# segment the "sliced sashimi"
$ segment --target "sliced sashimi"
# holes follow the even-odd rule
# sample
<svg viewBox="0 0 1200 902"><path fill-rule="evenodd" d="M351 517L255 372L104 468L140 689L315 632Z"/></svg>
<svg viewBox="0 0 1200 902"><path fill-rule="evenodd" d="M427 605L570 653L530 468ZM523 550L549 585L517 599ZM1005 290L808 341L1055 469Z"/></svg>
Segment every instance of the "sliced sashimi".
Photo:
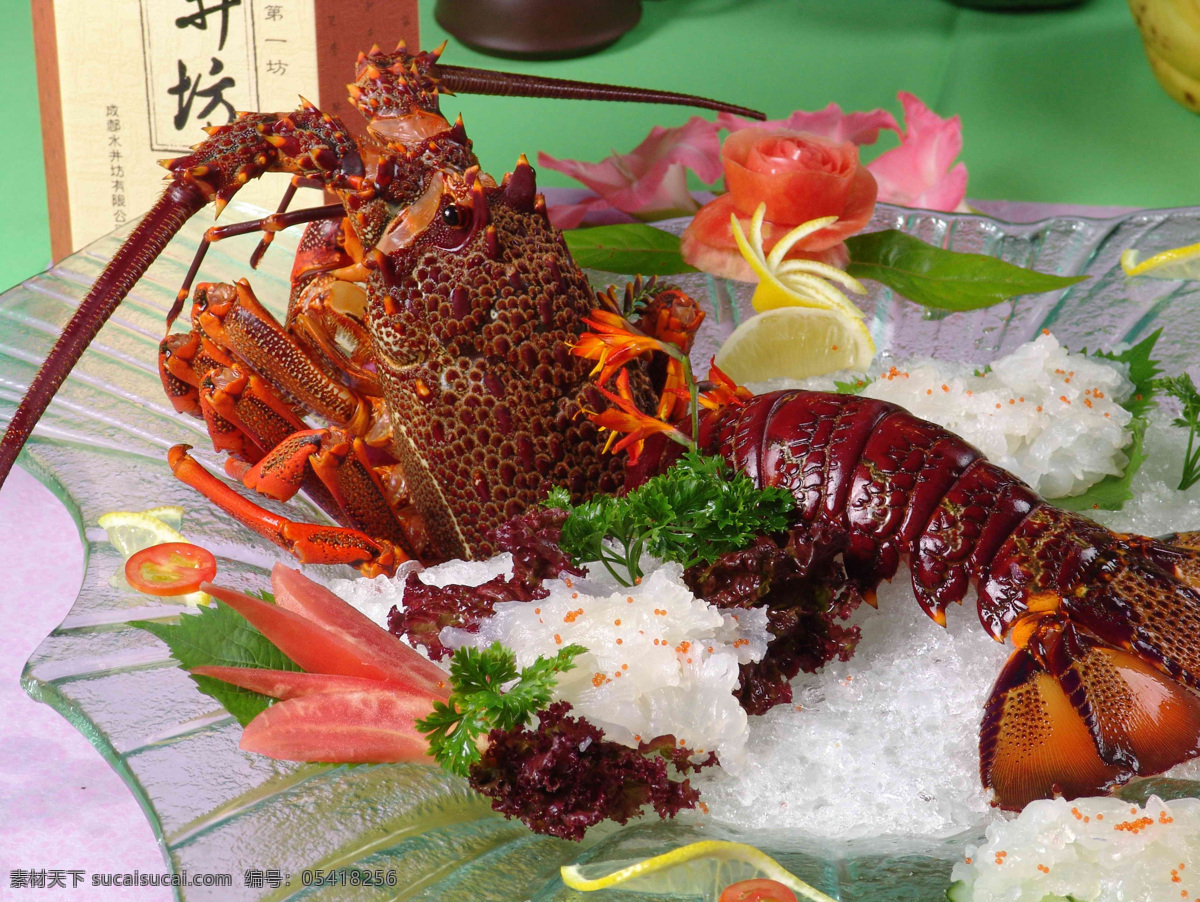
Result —
<svg viewBox="0 0 1200 902"><path fill-rule="evenodd" d="M235 591L205 583L201 588L238 612L288 657L307 672L337 674L382 681L392 676L392 671L377 666L362 649L327 630L316 622L282 607Z"/></svg>
<svg viewBox="0 0 1200 902"><path fill-rule="evenodd" d="M241 749L284 760L344 763L384 763L407 762L434 765L434 759L428 755L428 739L416 728L416 721L430 714L433 708L430 701L404 696L389 690L368 690L355 692L315 694L279 702L259 714L244 730L240 744Z"/></svg>
<svg viewBox="0 0 1200 902"><path fill-rule="evenodd" d="M283 700L317 694L385 689L403 694L409 689L406 685L389 681L382 681L350 676L231 666L205 665L191 668L191 674L211 677L259 693ZM444 686L436 695L430 694L428 698L447 698L450 690ZM422 693L416 697L427 697Z"/></svg>
<svg viewBox="0 0 1200 902"><path fill-rule="evenodd" d="M313 621L343 641L359 650L364 659L387 674L389 679L434 689L446 682L447 672L380 627L359 611L326 588L310 579L298 570L277 563L272 571L272 585L277 605Z"/></svg>

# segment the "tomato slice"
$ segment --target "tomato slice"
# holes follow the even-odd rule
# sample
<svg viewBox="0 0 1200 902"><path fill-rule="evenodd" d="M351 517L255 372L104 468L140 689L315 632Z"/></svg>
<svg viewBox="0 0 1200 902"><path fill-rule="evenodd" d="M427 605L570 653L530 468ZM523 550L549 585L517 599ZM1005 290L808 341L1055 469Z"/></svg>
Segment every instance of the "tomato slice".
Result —
<svg viewBox="0 0 1200 902"><path fill-rule="evenodd" d="M133 554L125 564L125 577L137 591L158 596L178 596L197 591L202 583L212 581L217 571L216 560L212 553L197 545L181 542L153 545Z"/></svg>
<svg viewBox="0 0 1200 902"><path fill-rule="evenodd" d="M792 890L777 881L760 878L738 882L727 887L721 894L718 902L798 902Z"/></svg>

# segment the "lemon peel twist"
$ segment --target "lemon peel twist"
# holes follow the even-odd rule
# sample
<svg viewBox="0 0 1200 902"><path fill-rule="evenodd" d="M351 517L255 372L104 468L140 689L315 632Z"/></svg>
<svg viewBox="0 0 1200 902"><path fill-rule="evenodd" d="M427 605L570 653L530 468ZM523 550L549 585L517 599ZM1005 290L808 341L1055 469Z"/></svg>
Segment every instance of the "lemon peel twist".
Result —
<svg viewBox="0 0 1200 902"><path fill-rule="evenodd" d="M865 295L868 291L859 281L841 269L818 261L799 259L785 260L786 255L804 238L837 222L836 216L814 219L797 226L784 235L768 255L763 251L762 228L767 205L761 202L751 219L749 238L745 235L735 215L730 217L733 235L741 253L760 280L751 302L757 312L784 306L805 306L836 310L860 320L864 319L864 314L838 286L858 295Z"/></svg>

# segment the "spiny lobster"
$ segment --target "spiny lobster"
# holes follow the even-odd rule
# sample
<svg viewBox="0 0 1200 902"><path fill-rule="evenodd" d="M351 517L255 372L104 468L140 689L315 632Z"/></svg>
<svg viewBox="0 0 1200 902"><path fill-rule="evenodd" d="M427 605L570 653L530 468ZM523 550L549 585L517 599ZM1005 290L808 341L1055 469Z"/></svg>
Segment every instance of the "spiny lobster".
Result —
<svg viewBox="0 0 1200 902"><path fill-rule="evenodd" d="M228 125L214 126L192 153L163 163L172 176L164 193L102 273L29 388L0 445L0 483L56 389L99 328L186 220L212 201L219 211L244 183L268 171L294 175L276 215L208 231L168 317L168 328L182 309L210 242L236 234L266 233L250 262L255 266L277 230L308 222L295 263L287 318L282 325L260 304L247 282L197 285L191 308L192 331L164 338L159 359L164 389L178 410L204 418L216 449L230 452L227 472L268 496L285 501L302 488L343 527L316 526L283 519L250 502L201 467L178 445L168 455L174 473L241 521L309 563L352 563L367 573L391 572L401 560L487 556L491 529L543 498L552 485L568 485L577 496L620 487L621 464L602 454L596 428L577 411L604 401L589 385L586 365L568 352L596 298L550 221L525 157L499 184L482 172L460 117L453 125L440 114L440 95L461 92L675 103L763 117L761 113L688 95L489 72L439 64L441 49L411 55L402 44L391 54L377 48L359 56L350 98L368 120L366 140L357 141L343 123L307 102L291 113L243 113ZM338 201L312 210L286 211L297 186L321 187ZM302 418L311 413L332 425L311 430Z"/></svg>
<svg viewBox="0 0 1200 902"><path fill-rule="evenodd" d="M595 297L548 218L525 159L498 184L480 170L461 120L452 125L439 114L439 95L450 90L715 104L677 95L501 76L441 65L438 52L361 54L351 96L369 120L369 140L356 142L342 123L309 105L289 114L245 114L166 167L173 175L165 192L98 280L33 383L0 445L0 481L64 376L104 321L182 224L211 200L222 207L244 182L266 171L290 171L294 184L324 187L338 203L289 214L290 191L273 217L210 231L210 239L260 230L266 233L254 262L279 228L310 222L300 245L287 321L281 327L258 304L247 283L197 286L190 333L163 340L163 384L179 409L205 417L216 445L232 452L230 471L269 495L287 496L302 488L352 528L300 525L263 511L202 469L178 445L169 455L175 474L302 559L351 563L369 573L390 571L403 558L477 557L490 553L489 530L564 483L579 497L638 479L602 453L597 426L577 413L606 406L576 348ZM701 418L698 441L764 483L789 487L799 510L786 544L801 572L844 572L843 582L867 594L908 558L918 598L935 621L975 583L985 629L1017 646L987 702L981 742L982 776L1006 808L1057 792L1078 795L1194 757L1200 745L1200 539L1193 533L1168 542L1115 534L1075 515L1056 510L957 438L888 404L834 394L784 393L748 399L726 390L723 404ZM664 291L652 297L638 324L683 345L702 317L684 296ZM643 366L627 371L622 399L632 411L678 412L662 376ZM172 320L187 299L206 243L181 289ZM301 417L312 411L335 425L311 431ZM670 454L647 454L639 469L668 464Z"/></svg>

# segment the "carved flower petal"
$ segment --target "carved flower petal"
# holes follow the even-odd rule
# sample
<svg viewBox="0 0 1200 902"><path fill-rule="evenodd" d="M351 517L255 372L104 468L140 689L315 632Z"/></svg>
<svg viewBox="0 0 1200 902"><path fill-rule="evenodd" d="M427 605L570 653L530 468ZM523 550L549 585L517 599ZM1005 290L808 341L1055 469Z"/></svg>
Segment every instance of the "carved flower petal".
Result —
<svg viewBox="0 0 1200 902"><path fill-rule="evenodd" d="M902 134L900 146L882 154L867 166L875 177L879 188L878 199L885 202L920 208L945 211L962 210L966 192L967 172L964 164L951 165L962 149L961 117L940 118L912 94L901 92L899 96L905 112L906 131Z"/></svg>

